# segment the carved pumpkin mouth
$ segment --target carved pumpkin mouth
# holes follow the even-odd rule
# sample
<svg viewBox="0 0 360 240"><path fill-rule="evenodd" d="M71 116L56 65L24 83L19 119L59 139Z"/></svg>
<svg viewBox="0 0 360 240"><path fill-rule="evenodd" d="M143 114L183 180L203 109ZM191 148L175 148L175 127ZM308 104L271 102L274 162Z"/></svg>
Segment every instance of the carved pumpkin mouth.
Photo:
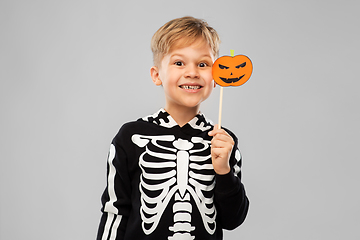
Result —
<svg viewBox="0 0 360 240"><path fill-rule="evenodd" d="M243 75L238 78L225 78L219 77L222 81L228 84L237 82L242 78L246 75L245 74Z"/></svg>

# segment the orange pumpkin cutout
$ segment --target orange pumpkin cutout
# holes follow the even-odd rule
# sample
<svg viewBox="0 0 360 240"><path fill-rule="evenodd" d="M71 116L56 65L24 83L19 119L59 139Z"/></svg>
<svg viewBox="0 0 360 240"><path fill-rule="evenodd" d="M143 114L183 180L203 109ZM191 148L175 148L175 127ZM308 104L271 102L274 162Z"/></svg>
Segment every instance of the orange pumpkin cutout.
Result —
<svg viewBox="0 0 360 240"><path fill-rule="evenodd" d="M219 85L224 87L231 86L239 86L247 82L250 77L252 73L253 68L251 60L247 56L243 55L237 55L233 57L229 56L223 56L217 59L214 63L212 69L213 78L215 82Z"/></svg>

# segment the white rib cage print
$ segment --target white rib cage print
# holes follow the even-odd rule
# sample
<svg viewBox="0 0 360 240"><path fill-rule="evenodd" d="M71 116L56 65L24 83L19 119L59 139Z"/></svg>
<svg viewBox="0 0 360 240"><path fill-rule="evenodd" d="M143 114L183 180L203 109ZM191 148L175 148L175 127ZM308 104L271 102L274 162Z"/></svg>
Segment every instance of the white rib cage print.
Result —
<svg viewBox="0 0 360 240"><path fill-rule="evenodd" d="M132 136L132 141L140 147L146 149L139 158L139 165L142 170L139 187L141 195L141 206L140 211L142 222L142 228L145 234L151 234L157 227L161 219L162 215L170 200L174 197L175 202L172 208L174 215L174 225L168 227L174 234L168 237L169 240L184 239L194 239L190 232L195 230L195 227L191 225L191 214L193 210L190 201L190 197L194 200L202 218L204 227L209 234L214 234L216 227L216 210L213 201L213 196L211 190L215 187L213 167L211 163L211 158L210 151L206 151L210 146L210 142L198 137L192 137L190 141L183 139L177 139L172 135L152 136L138 135L136 134Z"/></svg>

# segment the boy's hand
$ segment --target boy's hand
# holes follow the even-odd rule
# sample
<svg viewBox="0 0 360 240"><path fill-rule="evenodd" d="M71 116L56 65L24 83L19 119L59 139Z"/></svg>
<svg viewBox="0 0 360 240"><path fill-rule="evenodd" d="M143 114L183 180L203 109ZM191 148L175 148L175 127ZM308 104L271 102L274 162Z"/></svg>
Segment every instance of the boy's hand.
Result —
<svg viewBox="0 0 360 240"><path fill-rule="evenodd" d="M218 125L215 125L213 130L209 132L209 136L213 136L213 138L211 142L211 151L212 161L213 167L216 173L222 175L229 173L231 169L230 168L229 160L234 144L234 142L232 138L226 131L222 129L218 129Z"/></svg>

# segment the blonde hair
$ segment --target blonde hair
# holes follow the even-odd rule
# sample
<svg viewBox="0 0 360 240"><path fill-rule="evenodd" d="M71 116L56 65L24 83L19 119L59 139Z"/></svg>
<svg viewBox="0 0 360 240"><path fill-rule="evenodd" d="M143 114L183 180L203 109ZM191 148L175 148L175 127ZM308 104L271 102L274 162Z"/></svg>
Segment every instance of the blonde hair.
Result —
<svg viewBox="0 0 360 240"><path fill-rule="evenodd" d="M188 16L180 18L174 19L168 22L158 29L153 36L151 40L151 49L153 53L153 60L155 66L159 66L162 58L176 47L184 47L190 45L199 39L201 39L208 43L215 58L217 58L219 50L220 40L218 33L203 20Z"/></svg>

